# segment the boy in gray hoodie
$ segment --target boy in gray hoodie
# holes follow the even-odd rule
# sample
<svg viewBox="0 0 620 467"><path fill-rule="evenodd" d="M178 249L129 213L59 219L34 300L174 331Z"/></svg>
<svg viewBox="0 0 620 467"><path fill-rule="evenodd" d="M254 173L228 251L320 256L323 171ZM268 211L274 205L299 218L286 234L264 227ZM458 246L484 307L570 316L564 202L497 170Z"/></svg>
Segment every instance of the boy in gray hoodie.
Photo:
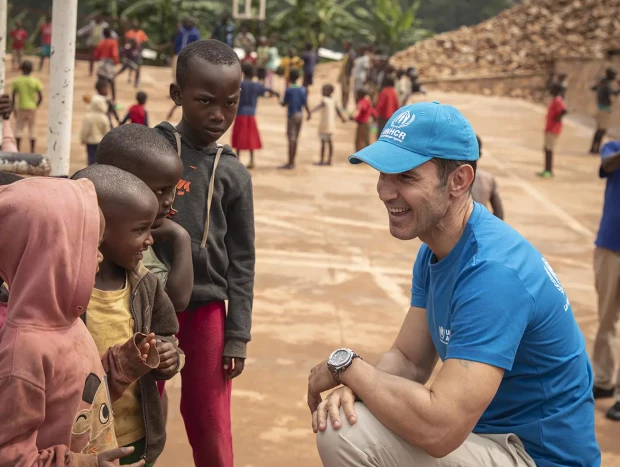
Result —
<svg viewBox="0 0 620 467"><path fill-rule="evenodd" d="M170 97L183 111L182 119L176 128L168 123L159 124L154 130L166 138L178 152L183 162L183 175L177 186L176 196L169 217L185 228L191 237L194 285L188 311L178 314L180 330L177 336L181 347L187 356L186 365L182 372L181 410L197 467L233 467L233 457L230 412L231 381L243 371L250 334L255 262L253 198L250 174L228 146L220 146L216 143L234 121L240 95L241 67L236 53L225 44L215 40L193 42L183 49L178 58L175 83L170 86ZM155 246L155 253L162 259L166 254ZM228 300L228 314L225 307L224 300Z"/></svg>

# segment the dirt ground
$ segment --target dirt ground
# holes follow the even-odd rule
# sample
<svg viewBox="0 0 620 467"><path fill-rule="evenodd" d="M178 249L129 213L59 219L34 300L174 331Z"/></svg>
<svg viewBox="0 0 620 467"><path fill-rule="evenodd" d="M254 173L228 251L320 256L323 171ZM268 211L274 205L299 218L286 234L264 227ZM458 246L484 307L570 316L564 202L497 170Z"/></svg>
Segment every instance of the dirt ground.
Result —
<svg viewBox="0 0 620 467"><path fill-rule="evenodd" d="M320 146L317 136L318 117L303 125L297 170L285 173L274 169L286 159L285 112L274 99L264 99L259 102L258 118L264 149L257 153L257 168L253 174L257 237L257 259L253 335L246 370L233 386L233 423L236 463L239 467L290 466L307 467L320 465L305 400L307 376L310 368L339 346L349 346L372 362L391 345L408 307L412 267L420 241L400 242L389 235L386 213L375 192L377 174L368 167L348 165L346 158L352 151L354 124L339 124L335 137L335 164L332 168L314 167ZM467 116L483 140L485 151L480 166L496 175L505 207L506 221L528 238L549 260L566 289L578 321L591 349L597 322L592 267L593 242L601 213L604 184L598 177L598 159L587 155L592 129L568 120L558 144L555 179L539 180L534 174L541 169L544 108L517 100L457 94L431 94L428 99L455 105ZM191 466L192 458L178 409L180 381L176 380L167 385L171 401L167 446L157 465L161 467ZM143 69L143 89L149 96L147 107L152 125L164 119L172 103L167 96L170 69ZM86 109L81 96L93 92L94 80L87 76L87 65L81 61L76 70L71 168L72 172L85 165L86 155L78 140L81 121ZM620 466L620 424L607 421L603 414L611 402L605 401L596 404L598 437L605 467ZM118 81L121 118L134 100L135 91L122 76ZM48 87L37 127L38 150L43 152L45 146ZM310 95L311 107L319 102L319 86L315 86ZM35 73L47 86L48 74ZM319 85L326 80L318 71Z"/></svg>

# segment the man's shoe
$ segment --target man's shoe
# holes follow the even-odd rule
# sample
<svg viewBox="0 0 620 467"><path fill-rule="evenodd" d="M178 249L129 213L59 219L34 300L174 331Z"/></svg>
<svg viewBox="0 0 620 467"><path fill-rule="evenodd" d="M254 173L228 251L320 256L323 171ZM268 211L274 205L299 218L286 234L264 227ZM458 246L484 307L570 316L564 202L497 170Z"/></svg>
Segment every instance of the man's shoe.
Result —
<svg viewBox="0 0 620 467"><path fill-rule="evenodd" d="M620 421L620 402L616 402L607 412L606 414L606 418L607 418L614 421Z"/></svg>
<svg viewBox="0 0 620 467"><path fill-rule="evenodd" d="M593 389L593 395L594 399L597 399L610 398L614 396L614 388L609 389L605 389L600 387L594 386Z"/></svg>

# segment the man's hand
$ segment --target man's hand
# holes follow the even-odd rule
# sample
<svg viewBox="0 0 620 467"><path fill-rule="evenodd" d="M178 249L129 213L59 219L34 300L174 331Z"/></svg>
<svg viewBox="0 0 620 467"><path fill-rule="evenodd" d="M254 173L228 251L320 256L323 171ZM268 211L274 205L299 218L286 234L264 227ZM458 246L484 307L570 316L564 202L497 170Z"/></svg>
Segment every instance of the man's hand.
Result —
<svg viewBox="0 0 620 467"><path fill-rule="evenodd" d="M4 120L8 120L13 110L10 96L7 94L4 94L0 95L0 114Z"/></svg>
<svg viewBox="0 0 620 467"><path fill-rule="evenodd" d="M336 387L340 385L331 371L327 368L327 361L324 361L311 370L308 381L308 403L311 413L314 413L317 409L322 400L320 393Z"/></svg>
<svg viewBox="0 0 620 467"><path fill-rule="evenodd" d="M108 450L97 455L97 463L98 467L117 467L118 463L114 461L128 456L133 453L135 447L124 447L111 450ZM145 465L145 461L143 460L138 461L127 466L130 467L140 467Z"/></svg>
<svg viewBox="0 0 620 467"><path fill-rule="evenodd" d="M177 368L179 358L177 350L172 343L165 341L157 340L156 345L160 360L160 364L158 368L158 371L167 376L172 376Z"/></svg>
<svg viewBox="0 0 620 467"><path fill-rule="evenodd" d="M316 411L312 415L312 425L314 433L326 431L327 423L327 417L329 416L333 427L336 431L343 425L340 417L340 408L342 405L345 416L349 424L352 425L356 423L357 419L354 407L356 396L350 388L344 386L334 390L324 401L320 403Z"/></svg>
<svg viewBox="0 0 620 467"><path fill-rule="evenodd" d="M151 230L151 233L155 242L159 241L163 241L172 240L182 235L189 235L185 229L181 226L175 222L167 218L156 220Z"/></svg>
<svg viewBox="0 0 620 467"><path fill-rule="evenodd" d="M238 357L229 357L223 356L223 368L226 380L231 380L239 376L243 372L245 363L245 359Z"/></svg>
<svg viewBox="0 0 620 467"><path fill-rule="evenodd" d="M156 346L155 335L154 333L151 333L136 343L142 359L146 362L147 361L150 348Z"/></svg>

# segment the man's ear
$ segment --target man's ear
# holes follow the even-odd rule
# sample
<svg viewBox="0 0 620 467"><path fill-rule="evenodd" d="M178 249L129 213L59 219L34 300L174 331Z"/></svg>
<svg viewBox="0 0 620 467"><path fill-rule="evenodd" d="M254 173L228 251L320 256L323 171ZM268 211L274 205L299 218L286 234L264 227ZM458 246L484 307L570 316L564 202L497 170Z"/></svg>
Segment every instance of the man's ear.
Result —
<svg viewBox="0 0 620 467"><path fill-rule="evenodd" d="M468 192L474 181L475 177L475 173L473 167L468 164L463 164L453 171L451 175L451 179L449 183L449 186L452 196L459 197Z"/></svg>
<svg viewBox="0 0 620 467"><path fill-rule="evenodd" d="M170 88L169 93L171 98L177 107L182 105L182 93L180 88L178 84L174 82L170 84Z"/></svg>

